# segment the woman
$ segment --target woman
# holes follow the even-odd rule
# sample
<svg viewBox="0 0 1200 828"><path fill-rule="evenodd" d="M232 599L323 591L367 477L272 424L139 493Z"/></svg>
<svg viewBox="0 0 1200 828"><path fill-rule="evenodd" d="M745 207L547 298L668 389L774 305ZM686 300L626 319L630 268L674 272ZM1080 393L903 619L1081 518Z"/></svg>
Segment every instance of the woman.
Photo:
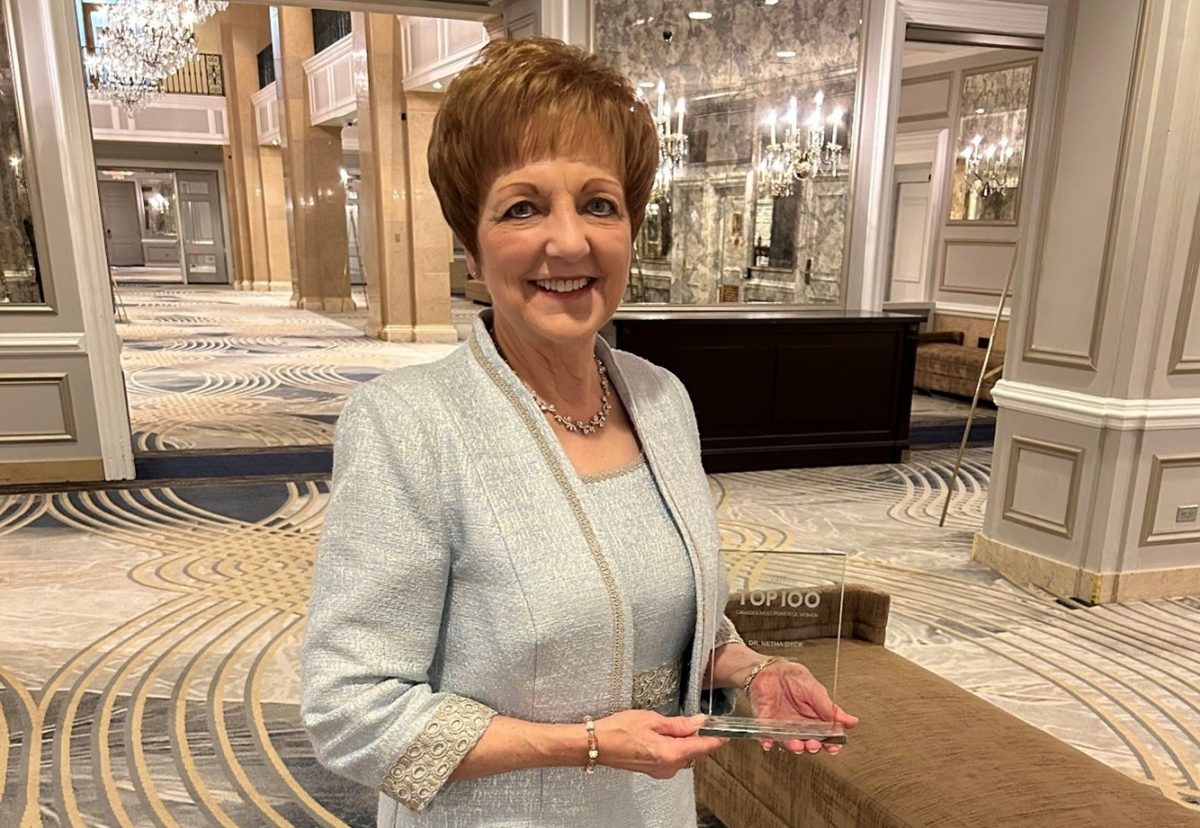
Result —
<svg viewBox="0 0 1200 828"><path fill-rule="evenodd" d="M495 305L477 319L468 344L437 363L394 371L355 392L338 423L334 484L317 563L304 651L304 721L324 765L381 791L379 824L401 826L687 826L695 823L690 766L723 743L697 733L701 706L722 712L756 667L749 693L757 713L782 714L781 703L833 718L829 696L800 664L770 663L742 644L721 614L726 598L718 531L700 456L694 416L685 389L671 373L606 346L596 333L616 310L626 288L633 236L642 220L658 157L656 132L647 109L622 77L575 49L549 39L496 41L452 84L435 123L430 148L431 176L448 222L467 247L469 267L486 281ZM790 749L818 751L820 744L794 742Z"/></svg>

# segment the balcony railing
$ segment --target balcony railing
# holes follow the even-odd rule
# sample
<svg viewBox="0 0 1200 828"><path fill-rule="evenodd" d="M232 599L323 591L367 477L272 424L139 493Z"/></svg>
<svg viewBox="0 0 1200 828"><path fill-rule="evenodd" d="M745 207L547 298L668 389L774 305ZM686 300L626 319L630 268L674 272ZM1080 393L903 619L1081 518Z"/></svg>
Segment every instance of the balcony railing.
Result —
<svg viewBox="0 0 1200 828"><path fill-rule="evenodd" d="M163 81L161 87L163 92L173 94L224 96L223 62L221 54L199 53L174 74ZM88 89L99 88L96 77L85 74L85 82ZM85 50L85 62L88 55Z"/></svg>
<svg viewBox="0 0 1200 828"><path fill-rule="evenodd" d="M199 53L173 75L163 81L163 91L167 93L210 95L224 96L223 62L221 54Z"/></svg>

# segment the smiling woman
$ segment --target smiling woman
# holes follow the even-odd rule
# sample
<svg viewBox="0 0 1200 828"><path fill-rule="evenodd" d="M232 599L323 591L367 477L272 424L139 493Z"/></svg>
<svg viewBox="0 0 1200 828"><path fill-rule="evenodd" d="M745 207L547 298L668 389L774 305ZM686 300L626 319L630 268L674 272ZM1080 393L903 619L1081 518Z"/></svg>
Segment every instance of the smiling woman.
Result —
<svg viewBox="0 0 1200 828"><path fill-rule="evenodd" d="M659 151L650 112L625 79L590 56L556 41L533 38L492 42L451 85L433 127L429 169L445 215L492 294L493 307L478 317L468 344L438 363L394 372L365 385L347 404L338 425L333 489L316 568L303 657L304 720L321 760L334 770L381 789L379 823L390 826L695 826L691 766L725 741L697 733L706 713L730 710L733 689L754 680L751 697L785 685L802 704L852 725L803 666L769 661L743 644L722 612L727 595L718 530L700 455L695 418L685 389L674 375L630 354L609 349L596 334L616 310L627 285L634 234L642 222ZM788 742L789 750L820 751L818 742Z"/></svg>

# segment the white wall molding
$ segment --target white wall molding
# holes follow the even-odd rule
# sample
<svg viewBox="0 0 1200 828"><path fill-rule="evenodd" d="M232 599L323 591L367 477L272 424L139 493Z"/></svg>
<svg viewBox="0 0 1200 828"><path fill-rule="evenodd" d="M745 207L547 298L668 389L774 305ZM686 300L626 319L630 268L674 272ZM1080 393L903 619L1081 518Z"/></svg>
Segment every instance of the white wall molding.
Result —
<svg viewBox="0 0 1200 828"><path fill-rule="evenodd" d="M164 94L157 98L145 109L131 115L126 114L110 101L89 89L88 98L93 136L98 140L217 145L227 144L229 140L226 99L220 96L202 95Z"/></svg>
<svg viewBox="0 0 1200 828"><path fill-rule="evenodd" d="M993 400L999 408L1042 416L1090 427L1126 431L1145 430L1150 431L1191 429L1200 428L1200 398L1148 399L1124 399L1092 395L1001 379L992 390Z"/></svg>
<svg viewBox="0 0 1200 828"><path fill-rule="evenodd" d="M304 61L303 66L307 80L310 120L311 125L342 125L353 119L357 111L357 100L354 71L354 53L353 36L351 33Z"/></svg>
<svg viewBox="0 0 1200 828"><path fill-rule="evenodd" d="M426 91L435 82L447 82L470 64L488 41L488 33L483 24L464 21L422 18L404 18L401 25L404 68L403 88L407 91L419 90ZM418 53L413 47L413 37L420 36L422 28L427 32L432 22L435 45L433 58L417 64L414 56Z"/></svg>
<svg viewBox="0 0 1200 828"><path fill-rule="evenodd" d="M276 80L254 93L250 98L254 112L257 138L260 146L278 146L281 141L281 135L279 117L279 103Z"/></svg>
<svg viewBox="0 0 1200 828"><path fill-rule="evenodd" d="M995 311L994 302L992 307L963 303L946 302L938 300L935 304L935 312L940 313L971 317L981 318L990 320L995 318ZM1002 320L1007 321L1011 314L1011 302L1007 302L1001 315Z"/></svg>
<svg viewBox="0 0 1200 828"><path fill-rule="evenodd" d="M10 356L19 355L25 356L74 354L86 354L86 335L82 332L24 332L20 333L0 333L0 355Z"/></svg>
<svg viewBox="0 0 1200 828"><path fill-rule="evenodd" d="M1043 36L1046 30L1047 10L1046 6L999 0L899 0L908 22L958 29L1017 35Z"/></svg>

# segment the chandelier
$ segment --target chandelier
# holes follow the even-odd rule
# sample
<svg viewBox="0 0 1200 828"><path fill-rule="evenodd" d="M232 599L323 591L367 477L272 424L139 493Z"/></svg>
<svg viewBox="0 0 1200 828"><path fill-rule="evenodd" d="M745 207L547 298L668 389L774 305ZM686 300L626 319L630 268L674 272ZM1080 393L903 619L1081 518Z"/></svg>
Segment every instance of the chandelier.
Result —
<svg viewBox="0 0 1200 828"><path fill-rule="evenodd" d="M757 171L757 187L760 197L790 197L794 192L795 181L821 177L831 177L840 173L840 159L843 146L837 142L845 110L836 107L826 119L823 113L824 93L819 91L814 98L814 108L802 130L798 124L797 98L792 97L787 111L781 118L774 109L768 110L765 123L769 131L769 142L761 156ZM825 126L831 124L831 133L827 142ZM782 141L777 140L782 127Z"/></svg>
<svg viewBox="0 0 1200 828"><path fill-rule="evenodd" d="M193 27L229 5L225 0L119 0L106 9L105 24L97 33L97 52L86 57L85 66L98 91L130 114L142 109L161 93L162 81L176 72L197 55Z"/></svg>
<svg viewBox="0 0 1200 828"><path fill-rule="evenodd" d="M673 108L666 94L665 81L659 80L657 87L657 100L653 118L659 142L659 165L656 172L651 194L651 201L665 201L669 199L675 173L688 158L688 138L683 129L686 106L684 97L679 97ZM638 94L644 99L644 95L639 87Z"/></svg>
<svg viewBox="0 0 1200 828"><path fill-rule="evenodd" d="M972 141L961 153L965 168L965 184L968 197L973 194L986 199L997 194L1003 195L1010 187L1010 174L1014 166L1011 161L1016 149L1010 144L1008 137L1002 137L997 144L990 145L985 149L981 149L982 135L975 135Z"/></svg>

